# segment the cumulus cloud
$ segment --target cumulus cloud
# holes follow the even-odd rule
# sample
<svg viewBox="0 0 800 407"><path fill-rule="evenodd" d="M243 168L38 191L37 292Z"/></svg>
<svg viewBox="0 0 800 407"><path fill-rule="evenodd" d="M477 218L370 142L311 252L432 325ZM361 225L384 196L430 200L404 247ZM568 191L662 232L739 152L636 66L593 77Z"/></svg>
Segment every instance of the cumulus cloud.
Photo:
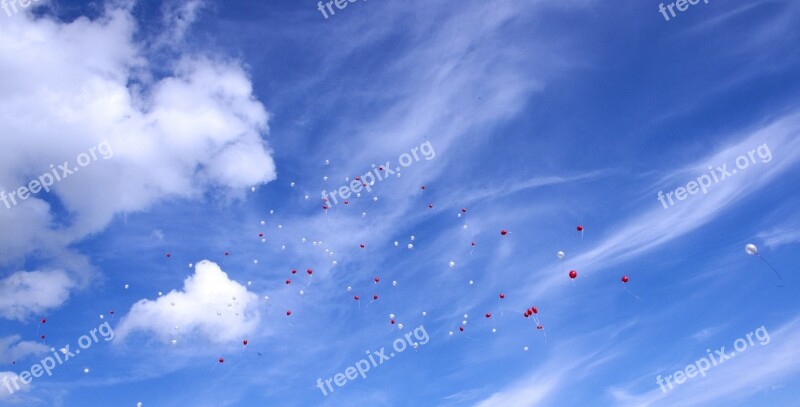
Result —
<svg viewBox="0 0 800 407"><path fill-rule="evenodd" d="M0 234L0 266L11 264L34 252L59 264L65 256L76 260L70 245L105 228L115 215L145 210L167 199L197 199L210 189L220 190L231 196L242 196L247 186L266 183L276 178L275 165L263 136L268 132L268 112L254 96L250 77L240 62L217 56L183 52L177 42L168 56L152 51L161 37L135 36L138 28L127 3L117 2L94 20L82 17L66 23L49 16L36 18L26 11L0 24L0 128L4 146L0 151L0 190L9 194L67 161L69 170L77 167L77 156L104 145L108 154L95 154L97 159L49 188L22 200L17 197L18 206L0 202L0 229L9 232ZM62 266L67 274L58 274L58 283L42 288L55 296L45 301L27 281L43 279L35 270L5 278L2 295L20 298L32 294L37 298L10 309L8 300L0 299L0 317L20 318L30 312L61 305L68 297L64 291L82 287L90 280L88 262L74 261L79 267ZM185 9L171 10L165 19L182 21L180 32L187 30L202 2L194 1ZM183 34L173 32L170 37L179 40Z"/></svg>
<svg viewBox="0 0 800 407"><path fill-rule="evenodd" d="M67 300L70 290L75 284L71 278L62 270L54 270L52 271L37 271L27 272L23 271L17 272L4 279L0 280L0 316L9 319L23 320L31 314L40 314L49 309L59 306Z"/></svg>
<svg viewBox="0 0 800 407"><path fill-rule="evenodd" d="M26 384L21 381L15 373L11 372L0 372L0 383L3 387L0 387L0 400L6 400L13 403L15 395L21 392L26 392L30 390L30 384ZM20 389L16 389L18 385ZM8 391L10 387L11 391ZM13 379L17 378L16 381Z"/></svg>
<svg viewBox="0 0 800 407"><path fill-rule="evenodd" d="M227 274L215 263L203 260L195 266L195 273L186 279L182 291L174 290L154 300L141 300L134 305L115 331L119 342L135 332L150 332L163 341L168 341L174 338L176 325L182 335L191 334L197 335L214 343L222 343L239 340L253 333L259 323L258 296L248 291L246 287L229 278Z"/></svg>
<svg viewBox="0 0 800 407"><path fill-rule="evenodd" d="M28 356L34 355L32 356L42 355L48 352L49 347L39 342L27 341L20 341L21 337L18 335L13 335L4 338L0 338L0 360L6 360L15 361L23 359Z"/></svg>

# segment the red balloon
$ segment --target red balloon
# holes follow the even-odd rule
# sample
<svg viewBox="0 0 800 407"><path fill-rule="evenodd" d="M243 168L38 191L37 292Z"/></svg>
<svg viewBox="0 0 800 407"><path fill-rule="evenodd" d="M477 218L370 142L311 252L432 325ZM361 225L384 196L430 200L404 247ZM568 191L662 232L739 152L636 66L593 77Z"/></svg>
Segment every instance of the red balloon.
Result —
<svg viewBox="0 0 800 407"><path fill-rule="evenodd" d="M433 204L429 204L428 206L429 208L433 208Z"/></svg>
<svg viewBox="0 0 800 407"><path fill-rule="evenodd" d="M45 339L46 336L45 335L41 335L41 339Z"/></svg>
<svg viewBox="0 0 800 407"><path fill-rule="evenodd" d="M328 207L327 205L323 205L322 207L325 211L326 209L327 211Z"/></svg>
<svg viewBox="0 0 800 407"><path fill-rule="evenodd" d="M290 316L292 312L289 310L287 310L286 315L289 316Z"/></svg>
<svg viewBox="0 0 800 407"><path fill-rule="evenodd" d="M505 297L504 293L500 293L499 297L502 299L506 298Z"/></svg>
<svg viewBox="0 0 800 407"><path fill-rule="evenodd" d="M289 279L288 278L285 282L285 284L289 285L290 283L291 285L291 280Z"/></svg>
<svg viewBox="0 0 800 407"><path fill-rule="evenodd" d="M464 331L464 327L462 326L458 328L460 329L459 330L462 332Z"/></svg>
<svg viewBox="0 0 800 407"><path fill-rule="evenodd" d="M391 324L395 324L395 320L393 319L391 319L390 322Z"/></svg>
<svg viewBox="0 0 800 407"><path fill-rule="evenodd" d="M297 272L297 270L296 269L292 269L291 273L294 274L298 273Z"/></svg>
<svg viewBox="0 0 800 407"><path fill-rule="evenodd" d="M471 244L473 247L476 246L476 242L473 241Z"/></svg>
<svg viewBox="0 0 800 407"><path fill-rule="evenodd" d="M170 253L166 253L166 257L169 258L171 257L171 254Z"/></svg>
<svg viewBox="0 0 800 407"><path fill-rule="evenodd" d="M225 251L227 252L224 252L224 255L227 256L229 255L229 252Z"/></svg>
<svg viewBox="0 0 800 407"><path fill-rule="evenodd" d="M350 204L349 203L349 200L345 200L344 203L346 205Z"/></svg>
<svg viewBox="0 0 800 407"><path fill-rule="evenodd" d="M465 208L463 208L461 209L462 213L466 213L467 211L467 209Z"/></svg>
<svg viewBox="0 0 800 407"><path fill-rule="evenodd" d="M576 231L580 231L579 232L584 230L584 227L580 225L578 225L576 229L578 230Z"/></svg>
<svg viewBox="0 0 800 407"><path fill-rule="evenodd" d="M538 314L538 309L534 306L533 308L532 306L531 312L534 314Z"/></svg>
<svg viewBox="0 0 800 407"><path fill-rule="evenodd" d="M425 190L426 188L425 184L424 186L423 184L421 187L422 190Z"/></svg>
<svg viewBox="0 0 800 407"><path fill-rule="evenodd" d="M528 313L527 310L524 314L524 315L526 318L530 317L529 311Z"/></svg>
<svg viewBox="0 0 800 407"><path fill-rule="evenodd" d="M110 315L114 315L114 311L112 310L110 310L109 313Z"/></svg>
<svg viewBox="0 0 800 407"><path fill-rule="evenodd" d="M572 270L569 272L569 276L571 279L575 279L577 276L577 272L576 270Z"/></svg>
<svg viewBox="0 0 800 407"><path fill-rule="evenodd" d="M308 269L307 270L307 274L311 275L313 274L313 270L310 268Z"/></svg>
<svg viewBox="0 0 800 407"><path fill-rule="evenodd" d="M246 340L243 340L243 345L247 346L246 345L248 344L248 340L244 339Z"/></svg>
<svg viewBox="0 0 800 407"><path fill-rule="evenodd" d="M544 329L543 328L543 326L541 325L537 325L537 329L540 330Z"/></svg>
<svg viewBox="0 0 800 407"><path fill-rule="evenodd" d="M357 295L355 295L354 298L354 300L358 301L359 300L359 296Z"/></svg>
<svg viewBox="0 0 800 407"><path fill-rule="evenodd" d="M356 176L355 179L356 181L360 180L360 176Z"/></svg>
<svg viewBox="0 0 800 407"><path fill-rule="evenodd" d="M259 233L259 237L263 237L263 233Z"/></svg>
<svg viewBox="0 0 800 407"><path fill-rule="evenodd" d="M373 299L376 300L378 299L378 295L377 294L373 296Z"/></svg>
<svg viewBox="0 0 800 407"><path fill-rule="evenodd" d="M628 276L624 276L623 275L622 280L623 283L627 283L629 281L629 277Z"/></svg>
<svg viewBox="0 0 800 407"><path fill-rule="evenodd" d="M219 363L224 363L224 358L219 358Z"/></svg>
<svg viewBox="0 0 800 407"><path fill-rule="evenodd" d="M379 277L375 277L374 281L376 282L374 283L378 283L380 280L380 278Z"/></svg>
<svg viewBox="0 0 800 407"><path fill-rule="evenodd" d="M487 318L491 318L491 313L486 313L485 316Z"/></svg>
<svg viewBox="0 0 800 407"><path fill-rule="evenodd" d="M508 231L504 229L500 232L503 236L507 235Z"/></svg>
<svg viewBox="0 0 800 407"><path fill-rule="evenodd" d="M46 323L46 319L41 319L41 324L42 324Z"/></svg>
<svg viewBox="0 0 800 407"><path fill-rule="evenodd" d="M362 242L362 244L360 244L360 246L362 249L366 247L365 246Z"/></svg>

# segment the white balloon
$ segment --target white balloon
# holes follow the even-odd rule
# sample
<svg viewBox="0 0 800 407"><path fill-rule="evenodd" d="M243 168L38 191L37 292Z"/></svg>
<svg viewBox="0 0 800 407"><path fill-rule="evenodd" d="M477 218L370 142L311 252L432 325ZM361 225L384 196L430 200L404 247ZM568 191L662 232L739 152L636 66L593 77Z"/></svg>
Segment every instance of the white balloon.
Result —
<svg viewBox="0 0 800 407"><path fill-rule="evenodd" d="M453 331L449 331L449 336L452 336L453 335Z"/></svg>
<svg viewBox="0 0 800 407"><path fill-rule="evenodd" d="M566 254L562 251L558 251L557 254L558 258L560 259L564 259L565 255Z"/></svg>
<svg viewBox="0 0 800 407"><path fill-rule="evenodd" d="M456 267L455 266L455 262L454 261L450 261L449 263L449 267L452 268Z"/></svg>
<svg viewBox="0 0 800 407"><path fill-rule="evenodd" d="M398 329L402 330L404 326L403 325L401 322L399 325L398 323Z"/></svg>
<svg viewBox="0 0 800 407"><path fill-rule="evenodd" d="M395 314L391 313L392 314L389 314L390 319L394 319L395 318Z"/></svg>
<svg viewBox="0 0 800 407"><path fill-rule="evenodd" d="M413 244L409 243L407 246L407 247L409 250L413 249L414 245L413 247Z"/></svg>
<svg viewBox="0 0 800 407"><path fill-rule="evenodd" d="M398 247L399 243L398 241L395 241L394 244L395 247Z"/></svg>
<svg viewBox="0 0 800 407"><path fill-rule="evenodd" d="M424 317L428 314L424 311L421 313L423 317Z"/></svg>
<svg viewBox="0 0 800 407"><path fill-rule="evenodd" d="M89 368L85 368L84 371L85 374L88 374L89 372Z"/></svg>
<svg viewBox="0 0 800 407"><path fill-rule="evenodd" d="M527 352L529 348L526 346L522 348L524 349L523 350Z"/></svg>
<svg viewBox="0 0 800 407"><path fill-rule="evenodd" d="M753 244L748 244L745 246L745 250L747 254L752 255L758 255L758 247Z"/></svg>
<svg viewBox="0 0 800 407"><path fill-rule="evenodd" d="M347 288L347 292L351 292L352 288L353 287L348 286Z"/></svg>
<svg viewBox="0 0 800 407"><path fill-rule="evenodd" d="M392 284L395 288L397 285L397 281L393 281Z"/></svg>

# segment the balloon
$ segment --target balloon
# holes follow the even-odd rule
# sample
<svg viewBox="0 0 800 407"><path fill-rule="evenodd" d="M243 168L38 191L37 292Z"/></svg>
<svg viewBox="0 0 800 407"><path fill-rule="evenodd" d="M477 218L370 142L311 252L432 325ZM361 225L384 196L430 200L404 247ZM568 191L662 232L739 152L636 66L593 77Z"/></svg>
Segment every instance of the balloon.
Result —
<svg viewBox="0 0 800 407"><path fill-rule="evenodd" d="M285 282L285 284L289 285L290 283L291 285L291 280L289 279L288 278Z"/></svg>
<svg viewBox="0 0 800 407"><path fill-rule="evenodd" d="M376 294L374 295L373 296L373 300L377 300L378 299L378 295Z"/></svg>
<svg viewBox="0 0 800 407"><path fill-rule="evenodd" d="M218 359L219 363L224 363L224 358L221 357Z"/></svg>
<svg viewBox="0 0 800 407"><path fill-rule="evenodd" d="M392 284L393 287L396 287L397 285L397 281L393 281Z"/></svg>
<svg viewBox="0 0 800 407"><path fill-rule="evenodd" d="M248 340L246 339L245 340L244 339L242 343L244 343L242 344L246 346L248 344Z"/></svg>
<svg viewBox="0 0 800 407"><path fill-rule="evenodd" d="M398 329L402 330L404 326L403 325L402 323L401 323L397 325Z"/></svg>
<svg viewBox="0 0 800 407"><path fill-rule="evenodd" d="M432 209L434 206L432 203L427 205L429 206L428 207Z"/></svg>
<svg viewBox="0 0 800 407"><path fill-rule="evenodd" d="M747 244L745 247L745 249L746 253L752 256L754 256L758 255L758 247L753 244Z"/></svg>
<svg viewBox="0 0 800 407"><path fill-rule="evenodd" d="M313 274L313 270L309 268L308 270L307 268L307 274L311 275Z"/></svg>
<svg viewBox="0 0 800 407"><path fill-rule="evenodd" d="M449 263L449 267L452 268L456 267L455 266L455 262L454 261L450 261Z"/></svg>
<svg viewBox="0 0 800 407"><path fill-rule="evenodd" d="M505 298L505 294L504 293L500 293L499 296L502 300L503 299Z"/></svg>
<svg viewBox="0 0 800 407"><path fill-rule="evenodd" d="M564 259L565 255L566 254L562 251L558 251L557 253L557 257L560 259Z"/></svg>
<svg viewBox="0 0 800 407"><path fill-rule="evenodd" d="M287 316L291 316L291 313L293 313L289 310L287 310L286 313Z"/></svg>
<svg viewBox="0 0 800 407"><path fill-rule="evenodd" d="M576 229L578 230L576 231L582 232L584 229L584 227L580 225L578 225Z"/></svg>
<svg viewBox="0 0 800 407"><path fill-rule="evenodd" d="M458 328L460 329L459 330L462 332L464 331L464 327L462 326Z"/></svg>
<svg viewBox="0 0 800 407"><path fill-rule="evenodd" d="M374 280L376 284L380 281L380 278L379 277L375 277Z"/></svg>
<svg viewBox="0 0 800 407"><path fill-rule="evenodd" d="M354 300L358 301L360 299L358 295L355 295L354 298Z"/></svg>
<svg viewBox="0 0 800 407"><path fill-rule="evenodd" d="M503 236L507 235L508 231L504 229L500 231L500 234Z"/></svg>
<svg viewBox="0 0 800 407"><path fill-rule="evenodd" d="M628 283L629 279L629 277L627 276L623 276L621 280L624 283Z"/></svg>
<svg viewBox="0 0 800 407"><path fill-rule="evenodd" d="M491 313L486 313L485 316L487 318L491 318Z"/></svg>
<svg viewBox="0 0 800 407"><path fill-rule="evenodd" d="M170 253L166 253L166 257L169 258L171 257L171 254Z"/></svg>
<svg viewBox="0 0 800 407"><path fill-rule="evenodd" d="M577 271L573 270L572 269L569 273L569 277L572 279L575 279L577 276Z"/></svg>

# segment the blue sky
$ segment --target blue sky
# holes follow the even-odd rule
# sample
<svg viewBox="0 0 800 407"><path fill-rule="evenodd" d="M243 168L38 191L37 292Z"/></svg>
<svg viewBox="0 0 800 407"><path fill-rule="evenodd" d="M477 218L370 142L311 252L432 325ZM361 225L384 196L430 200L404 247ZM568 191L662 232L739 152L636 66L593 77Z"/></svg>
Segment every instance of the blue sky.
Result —
<svg viewBox="0 0 800 407"><path fill-rule="evenodd" d="M799 4L791 1L701 1L666 21L657 2L542 1L444 2L355 1L326 19L312 1L41 1L16 12L0 10L0 190L9 195L66 162L79 170L15 205L0 203L0 375L0 405L41 406L351 406L367 404L382 406L787 406L800 398L800 321L795 266L800 258L800 195ZM750 344L733 358L665 392L657 382L723 347L729 352L750 333ZM323 384L399 338L409 347L342 386ZM394 173L344 202L323 202L322 196L387 163ZM78 355L25 385L18 376L46 358L74 351L93 329L102 334ZM700 177L720 176L722 166L731 174L697 193ZM524 312L535 305L543 330ZM768 263L744 252L751 242ZM400 159L414 151L420 154L401 169ZM675 200L673 206L659 202L659 191Z"/></svg>

